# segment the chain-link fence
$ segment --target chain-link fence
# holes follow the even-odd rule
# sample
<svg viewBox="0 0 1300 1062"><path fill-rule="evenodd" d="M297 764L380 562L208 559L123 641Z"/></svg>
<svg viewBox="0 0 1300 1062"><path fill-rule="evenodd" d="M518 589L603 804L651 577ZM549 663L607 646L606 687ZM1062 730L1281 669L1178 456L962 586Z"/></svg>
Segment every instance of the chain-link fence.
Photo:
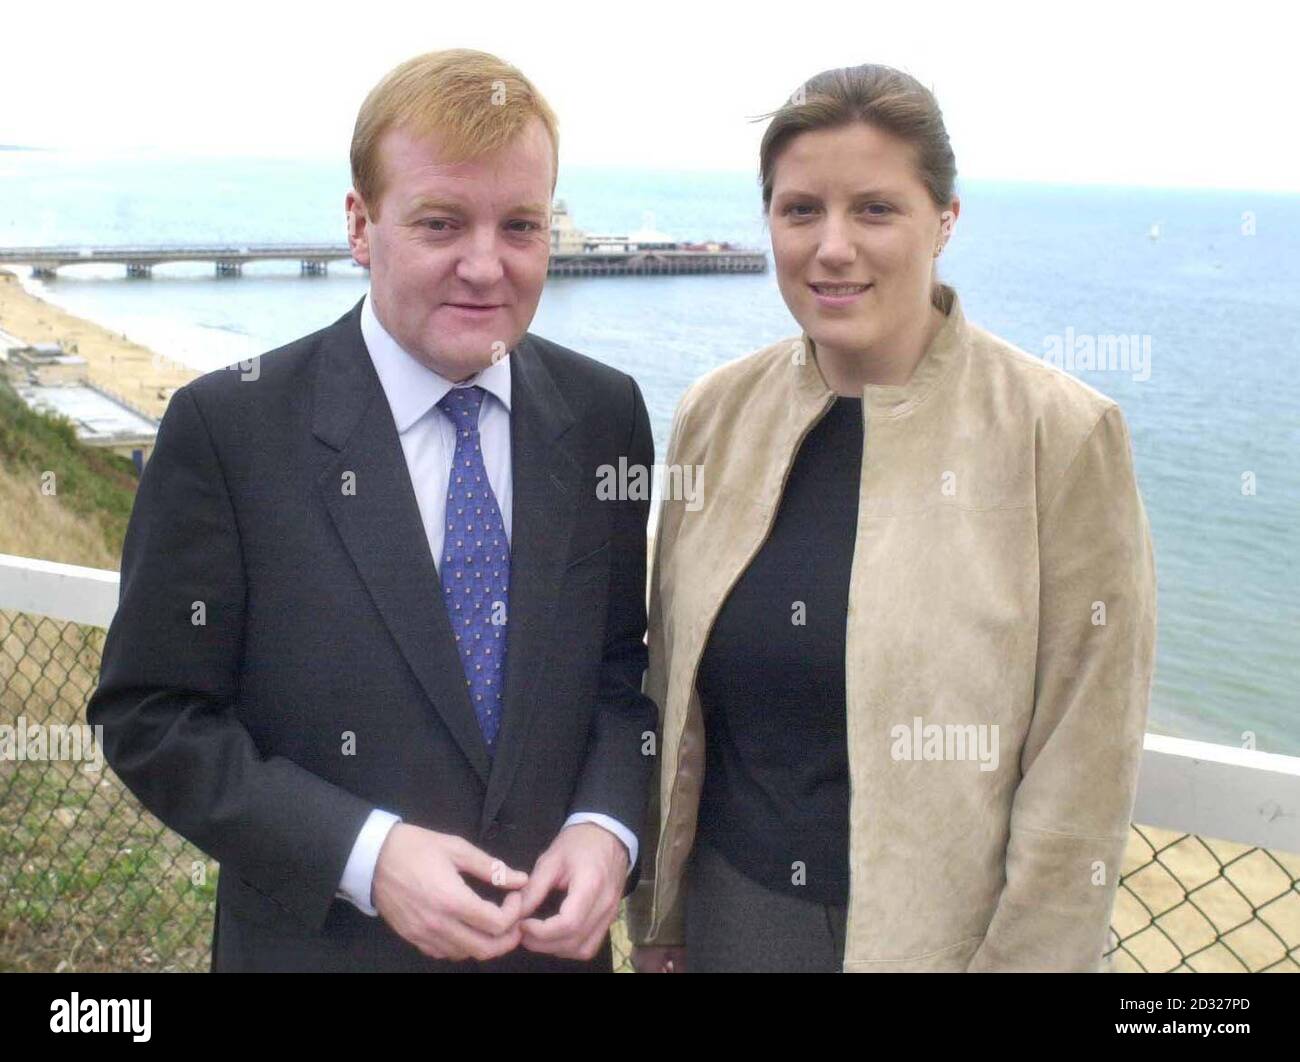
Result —
<svg viewBox="0 0 1300 1062"><path fill-rule="evenodd" d="M0 758L0 970L207 970L218 867L146 812L105 765L96 771L93 760L51 756L20 761ZM1143 826L1133 826L1112 921L1111 967L1116 971L1247 972L1300 972L1300 856ZM0 726L42 728L85 724L85 704L97 682L104 630L0 609ZM627 934L621 920L613 932L617 968L629 970Z"/></svg>
<svg viewBox="0 0 1300 1062"><path fill-rule="evenodd" d="M47 759L0 760L0 970L189 970L207 968L217 866L147 813L105 765L97 770L94 760L69 761L46 748ZM101 629L0 610L0 723L24 730L29 740L35 727L48 739L52 727L85 724L85 705L96 684L105 632Z"/></svg>

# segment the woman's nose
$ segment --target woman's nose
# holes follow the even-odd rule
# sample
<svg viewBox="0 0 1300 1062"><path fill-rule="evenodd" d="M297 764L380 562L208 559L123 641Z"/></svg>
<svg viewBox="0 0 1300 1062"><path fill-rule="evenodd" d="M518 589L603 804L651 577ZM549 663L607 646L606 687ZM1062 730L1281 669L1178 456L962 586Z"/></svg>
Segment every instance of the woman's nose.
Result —
<svg viewBox="0 0 1300 1062"><path fill-rule="evenodd" d="M844 266L852 263L856 257L856 249L844 229L843 225L829 218L822 232L817 251L817 260L825 266Z"/></svg>

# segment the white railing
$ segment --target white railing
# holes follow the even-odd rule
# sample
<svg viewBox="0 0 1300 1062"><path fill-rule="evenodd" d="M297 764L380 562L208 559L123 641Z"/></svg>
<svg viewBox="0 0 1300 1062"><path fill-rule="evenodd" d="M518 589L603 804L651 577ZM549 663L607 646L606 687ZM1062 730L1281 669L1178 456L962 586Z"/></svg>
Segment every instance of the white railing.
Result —
<svg viewBox="0 0 1300 1062"><path fill-rule="evenodd" d="M1196 836L1235 842L1277 851L1300 853L1300 758L1148 733L1146 737L1133 821ZM0 554L0 608L98 627L108 627L118 604L119 573L103 570Z"/></svg>
<svg viewBox="0 0 1300 1062"><path fill-rule="evenodd" d="M118 602L120 576L117 572L4 554L0 554L0 608L47 617L56 620L107 628L115 614Z"/></svg>

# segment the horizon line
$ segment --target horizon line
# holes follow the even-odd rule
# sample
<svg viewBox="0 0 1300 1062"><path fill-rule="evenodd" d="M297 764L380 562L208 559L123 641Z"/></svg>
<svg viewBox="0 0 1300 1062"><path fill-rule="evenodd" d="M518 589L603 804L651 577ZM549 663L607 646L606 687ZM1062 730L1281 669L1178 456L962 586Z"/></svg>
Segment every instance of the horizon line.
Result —
<svg viewBox="0 0 1300 1062"><path fill-rule="evenodd" d="M347 165L347 152L309 151L288 154L256 149L211 151L194 148L176 149L161 145L136 144L124 147L100 145L28 145L0 144L0 152L76 153L124 156L149 153L196 159L214 156L231 159L248 159L292 161L297 160L325 161L336 157L341 166ZM978 173L958 174L958 195L963 181L1016 184L1040 187L1228 193L1300 196L1300 187L1191 184L1165 184L1148 181L1119 181L1107 179L1067 178L1028 178ZM615 162L561 162L561 177L565 170L604 169L646 173L729 175L748 175L757 180L755 167L723 166L653 166Z"/></svg>

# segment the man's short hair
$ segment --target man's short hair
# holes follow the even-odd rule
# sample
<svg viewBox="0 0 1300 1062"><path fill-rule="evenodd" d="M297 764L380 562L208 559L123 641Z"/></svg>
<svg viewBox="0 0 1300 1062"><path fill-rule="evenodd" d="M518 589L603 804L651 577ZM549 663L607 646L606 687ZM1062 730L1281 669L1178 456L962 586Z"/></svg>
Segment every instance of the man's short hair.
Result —
<svg viewBox="0 0 1300 1062"><path fill-rule="evenodd" d="M350 152L353 187L362 198L372 219L376 218L387 179L378 155L378 143L390 129L399 128L416 137L440 135L449 162L462 162L501 149L513 141L535 118L540 119L552 142L553 194L558 173L558 124L554 112L530 81L517 68L490 54L472 49L446 49L419 55L395 67L368 93L357 115Z"/></svg>

